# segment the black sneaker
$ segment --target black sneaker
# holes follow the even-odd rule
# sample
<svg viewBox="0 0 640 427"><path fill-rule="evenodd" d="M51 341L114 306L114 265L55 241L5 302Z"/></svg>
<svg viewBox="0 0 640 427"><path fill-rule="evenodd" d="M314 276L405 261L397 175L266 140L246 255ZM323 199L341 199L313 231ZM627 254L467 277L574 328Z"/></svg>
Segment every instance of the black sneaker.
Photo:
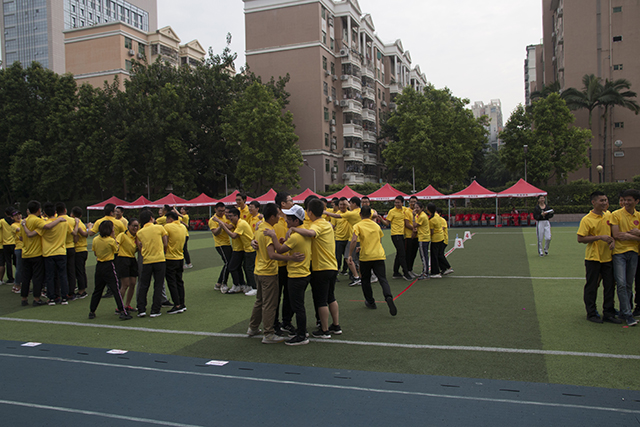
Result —
<svg viewBox="0 0 640 427"><path fill-rule="evenodd" d="M163 302L162 303L162 307L172 307L175 305L173 304L168 300L167 300Z"/></svg>
<svg viewBox="0 0 640 427"><path fill-rule="evenodd" d="M150 315L151 318L153 318L161 316L161 312L151 312Z"/></svg>
<svg viewBox="0 0 640 427"><path fill-rule="evenodd" d="M168 309L167 314L176 314L181 313L184 311L178 306L174 306L169 310Z"/></svg>
<svg viewBox="0 0 640 427"><path fill-rule="evenodd" d="M47 305L47 303L45 301L41 300L34 300L32 304L34 306L32 307L37 307L45 305Z"/></svg>
<svg viewBox="0 0 640 427"><path fill-rule="evenodd" d="M370 309L377 309L377 306L375 302L371 303L370 303L365 300L365 306Z"/></svg>
<svg viewBox="0 0 640 427"><path fill-rule="evenodd" d="M21 303L22 306L27 306L29 305L28 300L22 300Z"/></svg>
<svg viewBox="0 0 640 427"><path fill-rule="evenodd" d="M599 324L603 323L603 322L602 318L598 315L587 316L587 320L594 323L599 323Z"/></svg>
<svg viewBox="0 0 640 427"><path fill-rule="evenodd" d="M83 291L84 292L78 293L76 295L76 299L83 299L87 297L88 296L87 292Z"/></svg>
<svg viewBox="0 0 640 427"><path fill-rule="evenodd" d="M639 323L638 322L633 316L629 316L626 318L626 322L628 326L635 326Z"/></svg>
<svg viewBox="0 0 640 427"><path fill-rule="evenodd" d="M323 331L320 329L318 329L312 332L312 336L315 338L326 339L330 339L331 337L331 335L329 331Z"/></svg>
<svg viewBox="0 0 640 427"><path fill-rule="evenodd" d="M287 345L293 346L298 345L304 345L309 343L309 341L306 337L297 335L284 343Z"/></svg>
<svg viewBox="0 0 640 427"><path fill-rule="evenodd" d="M120 314L119 318L122 320L128 320L132 319L132 316L124 311Z"/></svg>
<svg viewBox="0 0 640 427"><path fill-rule="evenodd" d="M112 292L110 291L112 290L107 290L104 295L103 294L101 298L109 298L114 296Z"/></svg>
<svg viewBox="0 0 640 427"><path fill-rule="evenodd" d="M398 273L397 274L393 274L392 278L395 279L402 279L403 277L404 276Z"/></svg>
<svg viewBox="0 0 640 427"><path fill-rule="evenodd" d="M95 319L96 317L96 316L95 312L90 312L88 316L89 319Z"/></svg>
<svg viewBox="0 0 640 427"><path fill-rule="evenodd" d="M389 296L388 295L385 299L386 302L389 308L389 311L392 316L395 316L397 313L397 309L394 302L393 297Z"/></svg>
<svg viewBox="0 0 640 427"><path fill-rule="evenodd" d="M283 326L282 325L281 329L288 333L290 337L295 337L296 335L296 328L291 324Z"/></svg>
<svg viewBox="0 0 640 427"><path fill-rule="evenodd" d="M67 300L70 302L75 300L78 299L76 295L77 294L72 294L67 296Z"/></svg>
<svg viewBox="0 0 640 427"><path fill-rule="evenodd" d="M632 311L632 316L637 317L635 316L640 316L640 306L638 306L638 308L637 306L633 312Z"/></svg>
<svg viewBox="0 0 640 427"><path fill-rule="evenodd" d="M342 334L342 331L339 325L333 325L333 324L329 326L328 330L331 334L340 335Z"/></svg>
<svg viewBox="0 0 640 427"><path fill-rule="evenodd" d="M60 304L63 305L68 305L68 300L66 298L62 298Z"/></svg>
<svg viewBox="0 0 640 427"><path fill-rule="evenodd" d="M603 316L603 321L606 322L617 324L622 324L623 322L622 320L616 317L612 316L605 316L604 318Z"/></svg>
<svg viewBox="0 0 640 427"><path fill-rule="evenodd" d="M137 317L142 318L146 316L146 312L144 311L140 311L137 315Z"/></svg>
<svg viewBox="0 0 640 427"><path fill-rule="evenodd" d="M413 279L407 272L406 274L402 276L402 278L408 281L413 281Z"/></svg>

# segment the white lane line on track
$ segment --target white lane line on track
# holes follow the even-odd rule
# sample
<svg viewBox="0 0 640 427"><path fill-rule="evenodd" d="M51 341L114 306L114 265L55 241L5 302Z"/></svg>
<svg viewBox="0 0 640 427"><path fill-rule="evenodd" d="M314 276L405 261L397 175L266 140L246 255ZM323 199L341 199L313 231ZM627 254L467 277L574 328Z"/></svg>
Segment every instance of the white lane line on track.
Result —
<svg viewBox="0 0 640 427"><path fill-rule="evenodd" d="M547 277L509 276L466 276L450 275L446 278L471 279L511 279L534 280L585 280L585 277Z"/></svg>
<svg viewBox="0 0 640 427"><path fill-rule="evenodd" d="M389 390L352 386L347 386L293 381L220 374L184 371L125 365L50 357L6 354L0 353L0 357L28 358L28 359L53 361L123 369L137 370L141 371L205 377L212 377L216 378L293 386L361 392L436 398L456 400L494 403L557 408L602 411L619 413L640 414L640 410L633 410L620 408L591 406L533 401L521 401L510 399L501 399L450 395L431 393L396 390Z"/></svg>
<svg viewBox="0 0 640 427"><path fill-rule="evenodd" d="M311 339L317 343L340 344L377 347L403 348L429 350L456 351L468 351L498 353L527 354L557 356L568 356L625 359L640 360L640 355L632 355L601 353L532 349L505 348L495 347L436 345L373 342L331 339L333 340L317 339L319 340ZM184 335L229 338L247 338L247 334L236 334L195 331L188 331L132 327L109 325L89 324L74 322L50 321L45 320L10 318L0 317L0 321L9 321L44 324L52 324L66 326L112 329L128 330L132 331Z"/></svg>
<svg viewBox="0 0 640 427"><path fill-rule="evenodd" d="M33 409L40 409L54 411L77 414L95 416L106 418L143 423L166 426L177 427L203 427L196 425L157 420L145 418L127 416L77 409L31 403L5 400L0 400L0 405L18 406Z"/></svg>

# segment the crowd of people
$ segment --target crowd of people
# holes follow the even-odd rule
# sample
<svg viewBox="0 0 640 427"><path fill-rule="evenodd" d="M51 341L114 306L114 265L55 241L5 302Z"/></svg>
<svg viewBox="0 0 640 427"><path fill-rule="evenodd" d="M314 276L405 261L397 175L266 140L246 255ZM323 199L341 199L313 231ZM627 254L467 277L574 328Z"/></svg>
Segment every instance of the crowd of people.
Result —
<svg viewBox="0 0 640 427"><path fill-rule="evenodd" d="M366 308L377 309L371 283L379 282L390 314L396 316L397 310L385 271L386 255L381 242L382 232L379 223L390 226L396 253L392 278L406 280L439 278L454 272L444 256L448 238L446 222L438 213L434 204L422 202L411 196L407 208L403 196L398 196L385 219L372 209L367 196L328 200L310 196L302 206L294 205L290 194L279 192L273 202L262 206L256 201L246 204L247 196L240 192L233 207L218 203L208 224L223 265L214 288L224 294L242 293L256 298L247 332L249 336L264 334L262 343L308 344L308 335L304 298L307 287L311 286L317 329L312 332L313 337L325 339L342 333L335 288L339 273L350 276L349 286L362 286ZM117 313L124 320L147 316L148 292L154 282L149 318L160 316L162 307L169 307L168 315L186 312L183 270L192 267L187 246L189 231L189 216L187 210L165 205L155 218L150 208L141 209L138 218L125 218L123 209L108 203L104 208L104 216L92 224L82 222L82 208L74 207L69 216L64 202L55 204L32 201L27 204L27 218L12 206L6 210L6 218L0 220L0 241L3 246L0 273L21 297L23 306L62 305L89 296L86 268L88 250L87 237L94 236L91 246L97 261L88 319L94 319L102 297L113 295ZM422 271L414 273L413 268L418 252L422 261ZM165 281L171 300L166 296ZM130 305L135 296L135 308Z"/></svg>

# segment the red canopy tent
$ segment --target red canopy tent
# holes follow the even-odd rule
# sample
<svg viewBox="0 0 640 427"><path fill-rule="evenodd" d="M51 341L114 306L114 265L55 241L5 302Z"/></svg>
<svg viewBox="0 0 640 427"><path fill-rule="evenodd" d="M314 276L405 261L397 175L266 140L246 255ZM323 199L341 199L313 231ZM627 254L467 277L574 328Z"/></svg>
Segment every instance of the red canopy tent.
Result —
<svg viewBox="0 0 640 427"><path fill-rule="evenodd" d="M201 193L199 196L191 200L187 201L187 203L183 203L184 206L193 207L211 206L216 204L217 200L212 198L208 196L204 193Z"/></svg>
<svg viewBox="0 0 640 427"><path fill-rule="evenodd" d="M252 199L261 203L265 203L274 202L276 194L277 194L275 190L272 187L268 192L254 199Z"/></svg>
<svg viewBox="0 0 640 427"><path fill-rule="evenodd" d="M296 203L303 203L306 198L311 195L314 195L320 198L322 197L308 188L305 191L294 197L293 198L293 202Z"/></svg>
<svg viewBox="0 0 640 427"><path fill-rule="evenodd" d="M149 207L154 207L159 208L165 205L175 206L176 205L183 205L187 203L187 200L181 198L176 196L172 193L169 193L168 195L149 204Z"/></svg>
<svg viewBox="0 0 640 427"><path fill-rule="evenodd" d="M116 205L116 206L125 207L129 203L125 201L114 196L100 203L93 205L87 207L87 210L102 210L107 204L112 203Z"/></svg>
<svg viewBox="0 0 640 427"><path fill-rule="evenodd" d="M127 209L138 209L146 207L148 207L152 202L143 196L141 196L133 202L129 203L124 206L123 207Z"/></svg>
<svg viewBox="0 0 640 427"><path fill-rule="evenodd" d="M344 188L334 194L325 197L329 200L330 200L337 197L339 199L345 196L348 200L349 199L355 196L356 197L363 197L363 195L353 190L347 185Z"/></svg>
<svg viewBox="0 0 640 427"><path fill-rule="evenodd" d="M421 191L417 193L413 194L413 196L415 196L419 199L428 200L440 199L444 199L448 198L445 196L434 188L433 186L429 185L428 187Z"/></svg>
<svg viewBox="0 0 640 427"><path fill-rule="evenodd" d="M399 195L404 197L408 197L408 195L394 188L388 183L382 187L378 190L368 195L369 199L372 201L391 201L395 199Z"/></svg>
<svg viewBox="0 0 640 427"><path fill-rule="evenodd" d="M528 183L523 179L521 178L517 183L505 190L497 194L497 198L516 197L520 198L540 196L542 195L546 196L547 192L540 189Z"/></svg>
<svg viewBox="0 0 640 427"><path fill-rule="evenodd" d="M474 180L469 186L462 191L445 196L449 201L448 206L449 222L451 221L450 208L450 200L458 198L468 199L477 198L496 198L496 219L498 216L498 202L497 193L492 192L488 190L479 184Z"/></svg>

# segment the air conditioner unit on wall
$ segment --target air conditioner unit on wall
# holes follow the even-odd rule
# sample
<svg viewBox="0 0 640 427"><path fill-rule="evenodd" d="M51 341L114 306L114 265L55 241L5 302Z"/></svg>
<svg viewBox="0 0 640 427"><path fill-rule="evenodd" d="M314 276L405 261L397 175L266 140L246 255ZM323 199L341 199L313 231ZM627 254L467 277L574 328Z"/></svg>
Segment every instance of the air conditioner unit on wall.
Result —
<svg viewBox="0 0 640 427"><path fill-rule="evenodd" d="M333 166L332 171L333 173L337 173L338 172L338 168L337 166Z"/></svg>
<svg viewBox="0 0 640 427"><path fill-rule="evenodd" d="M142 53L138 53L137 56L137 58L142 60L143 58L144 60L144 55Z"/></svg>
<svg viewBox="0 0 640 427"><path fill-rule="evenodd" d="M340 52L339 56L342 57L347 57L349 53L349 50L346 48L342 48L341 50L340 48Z"/></svg>
<svg viewBox="0 0 640 427"><path fill-rule="evenodd" d="M348 80L350 76L348 75L341 75L341 77L340 77L342 81L346 81Z"/></svg>
<svg viewBox="0 0 640 427"><path fill-rule="evenodd" d="M337 76L336 75L332 75L332 80L335 81L337 80Z"/></svg>
<svg viewBox="0 0 640 427"><path fill-rule="evenodd" d="M132 49L131 48L128 52L129 56L133 56L135 55L135 51Z"/></svg>
<svg viewBox="0 0 640 427"><path fill-rule="evenodd" d="M331 125L334 126L336 125L336 123L335 119L332 119L330 122Z"/></svg>
<svg viewBox="0 0 640 427"><path fill-rule="evenodd" d="M349 103L348 105L348 101L344 100L341 100L340 102L340 106L343 107L348 107Z"/></svg>
<svg viewBox="0 0 640 427"><path fill-rule="evenodd" d="M335 126L331 126L330 131L331 129L331 133L335 133L336 132L336 128Z"/></svg>
<svg viewBox="0 0 640 427"><path fill-rule="evenodd" d="M332 181L335 181L337 179L337 175L336 173L332 173L331 176Z"/></svg>
<svg viewBox="0 0 640 427"><path fill-rule="evenodd" d="M332 96L327 96L327 103L329 103L333 102L333 100Z"/></svg>
<svg viewBox="0 0 640 427"><path fill-rule="evenodd" d="M339 100L335 100L334 103L335 106L340 106L340 102Z"/></svg>
<svg viewBox="0 0 640 427"><path fill-rule="evenodd" d="M330 71L326 70L325 71L325 76L329 76L331 74Z"/></svg>
<svg viewBox="0 0 640 427"><path fill-rule="evenodd" d="M347 173L343 173L342 176L343 181L345 179L347 179L348 175Z"/></svg>

